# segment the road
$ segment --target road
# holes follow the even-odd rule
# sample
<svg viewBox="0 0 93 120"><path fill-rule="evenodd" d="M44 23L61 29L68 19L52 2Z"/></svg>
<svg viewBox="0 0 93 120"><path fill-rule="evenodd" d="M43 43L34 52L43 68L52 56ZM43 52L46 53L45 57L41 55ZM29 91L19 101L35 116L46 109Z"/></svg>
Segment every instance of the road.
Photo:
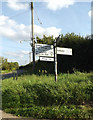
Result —
<svg viewBox="0 0 93 120"><path fill-rule="evenodd" d="M8 113L3 112L5 111L0 110L0 120L2 120L2 118L20 118L18 117ZM14 73L13 72L11 73L3 74L1 75L0 73L0 79L2 80L12 77L14 77ZM17 70L17 75L19 75L23 73L25 71L21 70Z"/></svg>
<svg viewBox="0 0 93 120"><path fill-rule="evenodd" d="M8 73L0 75L0 78L3 80L9 78L14 77L14 73L12 72L13 73ZM25 71L21 70L17 70L17 76L23 73Z"/></svg>
<svg viewBox="0 0 93 120"><path fill-rule="evenodd" d="M11 114L3 112L4 111L0 110L0 120L3 118L20 118L17 116L15 116Z"/></svg>

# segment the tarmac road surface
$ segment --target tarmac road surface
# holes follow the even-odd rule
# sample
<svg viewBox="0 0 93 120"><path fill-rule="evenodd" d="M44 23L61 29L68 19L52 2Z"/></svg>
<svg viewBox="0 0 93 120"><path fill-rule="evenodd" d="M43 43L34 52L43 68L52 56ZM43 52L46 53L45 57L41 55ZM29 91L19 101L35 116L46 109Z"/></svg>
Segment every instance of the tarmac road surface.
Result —
<svg viewBox="0 0 93 120"><path fill-rule="evenodd" d="M12 77L14 77L14 73L12 72L13 73L8 73L0 75L0 77L2 80ZM21 70L17 70L16 73L17 71L17 76L23 73L25 71Z"/></svg>
<svg viewBox="0 0 93 120"><path fill-rule="evenodd" d="M1 110L0 111L0 120L2 120L2 118L20 118L18 117L8 113L6 113Z"/></svg>

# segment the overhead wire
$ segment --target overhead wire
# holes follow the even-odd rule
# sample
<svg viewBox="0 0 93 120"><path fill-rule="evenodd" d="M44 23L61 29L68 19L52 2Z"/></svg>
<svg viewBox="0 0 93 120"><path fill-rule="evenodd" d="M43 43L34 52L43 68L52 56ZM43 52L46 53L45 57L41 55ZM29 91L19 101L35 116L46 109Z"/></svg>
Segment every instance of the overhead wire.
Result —
<svg viewBox="0 0 93 120"><path fill-rule="evenodd" d="M21 46L15 46L11 45L13 46L7 44L6 47L6 49L12 48L16 48L14 49L18 48L19 49L23 49L23 47ZM25 45L25 47L26 47L26 46Z"/></svg>
<svg viewBox="0 0 93 120"><path fill-rule="evenodd" d="M42 24L42 23L39 18L38 14L35 8L34 9L34 10L36 14L37 19L40 24ZM31 10L31 4L29 2L29 7Z"/></svg>
<svg viewBox="0 0 93 120"><path fill-rule="evenodd" d="M29 5L29 9L23 12L17 14L13 16L10 16L10 20L11 19L15 17L17 17L28 12L30 9L30 3L28 3ZM39 18L38 14L35 8L34 9L35 13L38 21L41 26L42 24L42 23ZM26 40L25 39L25 41L26 41ZM20 43L21 43L21 42L20 41Z"/></svg>
<svg viewBox="0 0 93 120"><path fill-rule="evenodd" d="M10 16L10 19L14 19L12 18L17 17L23 14L28 12L30 9L29 9L25 11L12 16ZM13 48L23 49L21 47L17 48L19 47L14 47L13 45L12 49ZM29 53L25 53L24 55L28 55L30 52ZM26 41L25 39L24 41ZM12 46L8 46L10 47Z"/></svg>
<svg viewBox="0 0 93 120"><path fill-rule="evenodd" d="M23 14L29 11L31 9L29 9L25 11L17 14L13 16L10 16L11 19L18 16ZM29 4L29 2L26 2L24 3Z"/></svg>
<svg viewBox="0 0 93 120"><path fill-rule="evenodd" d="M38 14L36 9L34 7L34 11L36 15L38 21L40 25L43 25L40 19L39 18ZM37 37L37 33L35 36Z"/></svg>
<svg viewBox="0 0 93 120"><path fill-rule="evenodd" d="M38 21L40 24L41 26L42 24L42 23L39 18L38 14L35 8L34 9L34 10L36 14Z"/></svg>
<svg viewBox="0 0 93 120"><path fill-rule="evenodd" d="M29 11L29 9L24 12L19 13L13 16L10 16L10 20L11 19L15 17L19 16Z"/></svg>

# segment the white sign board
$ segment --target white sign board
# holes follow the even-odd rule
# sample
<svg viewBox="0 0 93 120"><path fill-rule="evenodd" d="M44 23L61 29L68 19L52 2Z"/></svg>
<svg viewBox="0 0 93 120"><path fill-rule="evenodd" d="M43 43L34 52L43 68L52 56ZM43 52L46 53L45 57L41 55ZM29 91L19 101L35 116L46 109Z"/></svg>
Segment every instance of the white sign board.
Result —
<svg viewBox="0 0 93 120"><path fill-rule="evenodd" d="M49 58L51 57L47 58L49 57L40 57L40 61L54 61L54 58Z"/></svg>
<svg viewBox="0 0 93 120"><path fill-rule="evenodd" d="M49 50L35 55L40 56L45 56L50 57L54 57L54 50L52 49Z"/></svg>
<svg viewBox="0 0 93 120"><path fill-rule="evenodd" d="M53 45L41 44L35 44L35 49L36 47L35 52L37 56L40 56L53 57L54 57L54 52ZM65 48L57 47L57 54L66 55L72 55L72 49L70 48Z"/></svg>
<svg viewBox="0 0 93 120"><path fill-rule="evenodd" d="M53 49L53 45L43 44L37 44L36 42L35 47L38 48L48 46L52 47Z"/></svg>
<svg viewBox="0 0 93 120"><path fill-rule="evenodd" d="M72 55L72 49L70 48L65 48L57 47L57 54L68 55Z"/></svg>
<svg viewBox="0 0 93 120"><path fill-rule="evenodd" d="M53 49L53 45L41 44L35 44L35 50L36 54L42 53L47 51L51 49Z"/></svg>

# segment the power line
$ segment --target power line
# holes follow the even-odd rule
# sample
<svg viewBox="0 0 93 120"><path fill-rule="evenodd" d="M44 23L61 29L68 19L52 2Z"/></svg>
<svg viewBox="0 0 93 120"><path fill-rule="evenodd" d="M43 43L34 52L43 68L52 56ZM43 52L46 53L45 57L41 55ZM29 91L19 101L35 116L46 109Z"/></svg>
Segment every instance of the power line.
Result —
<svg viewBox="0 0 93 120"><path fill-rule="evenodd" d="M18 47L7 45L6 49L10 49L7 47L13 48L24 49L23 47L19 46L20 47L16 46ZM30 49L30 46L29 47Z"/></svg>
<svg viewBox="0 0 93 120"><path fill-rule="evenodd" d="M13 16L10 16L10 19L13 19L11 18L17 17L29 11L29 8L27 11L19 13Z"/></svg>
<svg viewBox="0 0 93 120"><path fill-rule="evenodd" d="M34 7L34 11L37 17L38 22L41 24L42 24L42 23L39 18L38 14L35 8ZM31 3L28 5L31 6Z"/></svg>
<svg viewBox="0 0 93 120"><path fill-rule="evenodd" d="M39 23L42 25L42 23L39 18L39 17L35 8L34 9L35 12Z"/></svg>

